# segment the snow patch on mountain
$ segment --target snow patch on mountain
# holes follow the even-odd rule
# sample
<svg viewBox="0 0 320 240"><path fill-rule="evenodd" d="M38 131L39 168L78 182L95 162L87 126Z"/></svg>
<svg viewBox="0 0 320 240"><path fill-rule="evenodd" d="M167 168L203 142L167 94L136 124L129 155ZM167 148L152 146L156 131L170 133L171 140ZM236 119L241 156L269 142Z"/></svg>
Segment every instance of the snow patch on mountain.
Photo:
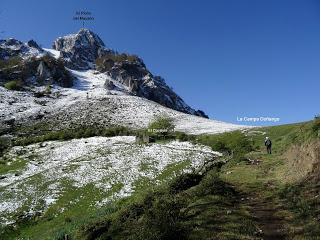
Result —
<svg viewBox="0 0 320 240"><path fill-rule="evenodd" d="M137 129L146 127L156 116L165 114L173 119L175 124L175 130L191 134L218 133L248 128L244 126L226 123L220 121L212 120L176 111L146 99L126 94L125 86L119 86L119 90L106 90L103 85L108 76L93 70L82 71L70 70L76 78L73 88L66 88L54 86L50 97L36 98L31 92L10 91L0 86L0 122L11 118L15 119L17 123L23 123L36 119L39 114L44 115L43 121L47 121L49 125L56 126L61 125L61 128L72 128L71 124L75 118L79 124L85 125L91 122L97 126L120 125L126 126Z"/></svg>
<svg viewBox="0 0 320 240"><path fill-rule="evenodd" d="M204 118L176 111L146 99L127 94L125 87L119 84L118 89L112 90L108 90L104 88L104 81L110 77L105 74L92 70L83 71L69 70L76 78L73 88L66 88L54 86L50 97L36 98L31 92L10 91L0 86L0 122L14 117L17 122L27 122L35 118L40 114L44 115L44 119L54 126L61 125L61 128L68 128L73 127L69 124L75 119L80 123L86 124L91 121L98 126L101 124L106 126L110 125L121 125L133 128L145 128L156 116L165 114L173 119L175 124L175 130L191 134L218 133L247 128L247 127Z"/></svg>
<svg viewBox="0 0 320 240"><path fill-rule="evenodd" d="M43 48L43 50L45 50L48 54L49 52L49 56L50 55L57 59L60 57L60 51L59 51L52 49L47 48Z"/></svg>

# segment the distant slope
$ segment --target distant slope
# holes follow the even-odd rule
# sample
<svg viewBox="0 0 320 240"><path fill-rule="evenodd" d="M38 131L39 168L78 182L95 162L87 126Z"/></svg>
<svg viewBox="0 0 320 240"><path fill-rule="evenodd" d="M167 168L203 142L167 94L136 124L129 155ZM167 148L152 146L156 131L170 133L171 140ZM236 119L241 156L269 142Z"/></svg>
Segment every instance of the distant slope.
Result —
<svg viewBox="0 0 320 240"><path fill-rule="evenodd" d="M70 70L75 77L73 88L64 88L56 86L52 90L50 95L39 98L35 97L32 92L23 92L6 90L5 88L0 87L1 109L0 122L3 122L3 127L11 118L17 124L31 125L38 124L54 130L65 128L73 128L81 126L87 126L106 127L112 125L121 125L136 129L140 128L144 128L158 115L164 114L174 119L176 130L191 134L218 133L247 128L246 126L236 125L208 119L176 111L149 100L135 96L127 95L125 86L119 84L118 89L112 90L108 90L104 88L104 82L108 75L91 70L82 71ZM44 88L38 87L35 91L40 91Z"/></svg>

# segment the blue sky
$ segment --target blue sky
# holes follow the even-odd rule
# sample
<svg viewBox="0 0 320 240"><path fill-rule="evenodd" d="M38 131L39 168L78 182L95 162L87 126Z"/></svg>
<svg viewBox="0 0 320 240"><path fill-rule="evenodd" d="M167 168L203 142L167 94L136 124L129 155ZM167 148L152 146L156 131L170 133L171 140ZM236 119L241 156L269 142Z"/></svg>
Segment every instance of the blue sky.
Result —
<svg viewBox="0 0 320 240"><path fill-rule="evenodd" d="M95 21L87 23L85 26L97 33L109 47L122 52L134 53L143 58L148 68L155 74L164 77L169 85L192 107L203 110L212 118L237 123L237 117L280 117L278 124L297 122L312 119L315 114L319 114L320 68L320 1L312 0L190 0L135 0L97 0L93 1L31 0L26 1L8 0L0 0L0 38L14 37L24 41L34 39L44 47L50 47L54 39L65 34L77 32L81 26L80 22L71 20L77 10L92 11ZM273 122L264 122L259 124L271 125Z"/></svg>

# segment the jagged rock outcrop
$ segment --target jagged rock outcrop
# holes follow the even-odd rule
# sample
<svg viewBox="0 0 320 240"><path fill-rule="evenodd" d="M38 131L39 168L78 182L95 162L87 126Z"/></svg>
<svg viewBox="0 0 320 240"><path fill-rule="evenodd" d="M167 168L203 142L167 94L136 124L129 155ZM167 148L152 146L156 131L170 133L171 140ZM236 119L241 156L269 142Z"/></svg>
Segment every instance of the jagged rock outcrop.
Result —
<svg viewBox="0 0 320 240"><path fill-rule="evenodd" d="M38 86L56 83L57 84L64 87L71 87L73 78L65 68L63 62L50 56L33 40L24 43L12 38L6 40L0 40L0 58L1 62L0 69L0 85L4 85L6 82L13 81L18 81L22 88L26 86L34 85Z"/></svg>
<svg viewBox="0 0 320 240"><path fill-rule="evenodd" d="M119 55L115 54L109 54L100 58L96 61L98 70L107 73L111 78L125 86L129 93L157 102L164 106L183 112L204 117L209 117L201 110L196 111L186 104L181 97L180 97L166 84L164 79L159 76L154 76L146 67L142 60L136 56L132 56L124 54ZM113 81L107 80L105 86L106 88L111 90L115 88Z"/></svg>
<svg viewBox="0 0 320 240"><path fill-rule="evenodd" d="M37 44L38 43L33 40L29 40L27 43L28 46L39 50L39 51L43 52L43 49Z"/></svg>
<svg viewBox="0 0 320 240"><path fill-rule="evenodd" d="M15 57L27 58L41 55L43 53L43 49L33 40L31 40L27 43L24 43L18 40L11 38L4 40L0 40L0 60L6 60L10 58Z"/></svg>
<svg viewBox="0 0 320 240"><path fill-rule="evenodd" d="M27 62L27 65L30 70L29 75L35 77L38 85L41 85L56 84L63 87L70 87L73 85L73 81L74 77L65 69L63 61L60 59L56 59L48 55L45 56L37 59L33 59Z"/></svg>
<svg viewBox="0 0 320 240"><path fill-rule="evenodd" d="M73 84L73 76L66 70L64 66L63 61L54 58L48 55L43 55L43 56L27 58L27 59L12 57L2 61L0 68L0 85L3 85L8 82L13 81L18 81L22 88L29 86L40 86L52 84L56 84L63 87L71 87Z"/></svg>
<svg viewBox="0 0 320 240"><path fill-rule="evenodd" d="M84 70L89 69L94 67L93 65L96 59L106 53L112 51L104 47L104 43L99 37L99 36L87 29L80 29L79 33L67 35L68 36L60 37L54 41L53 45L53 49L60 51L60 55L64 60L66 66L72 69L79 70Z"/></svg>

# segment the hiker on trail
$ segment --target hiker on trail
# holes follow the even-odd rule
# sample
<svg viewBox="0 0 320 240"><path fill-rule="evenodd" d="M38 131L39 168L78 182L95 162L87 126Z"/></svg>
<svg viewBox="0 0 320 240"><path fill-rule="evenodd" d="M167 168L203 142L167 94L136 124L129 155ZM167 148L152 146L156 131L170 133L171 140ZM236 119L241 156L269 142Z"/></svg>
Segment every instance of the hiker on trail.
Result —
<svg viewBox="0 0 320 240"><path fill-rule="evenodd" d="M272 143L270 139L268 138L270 137L266 137L265 140L265 145L267 149L267 153L270 154L271 154Z"/></svg>

